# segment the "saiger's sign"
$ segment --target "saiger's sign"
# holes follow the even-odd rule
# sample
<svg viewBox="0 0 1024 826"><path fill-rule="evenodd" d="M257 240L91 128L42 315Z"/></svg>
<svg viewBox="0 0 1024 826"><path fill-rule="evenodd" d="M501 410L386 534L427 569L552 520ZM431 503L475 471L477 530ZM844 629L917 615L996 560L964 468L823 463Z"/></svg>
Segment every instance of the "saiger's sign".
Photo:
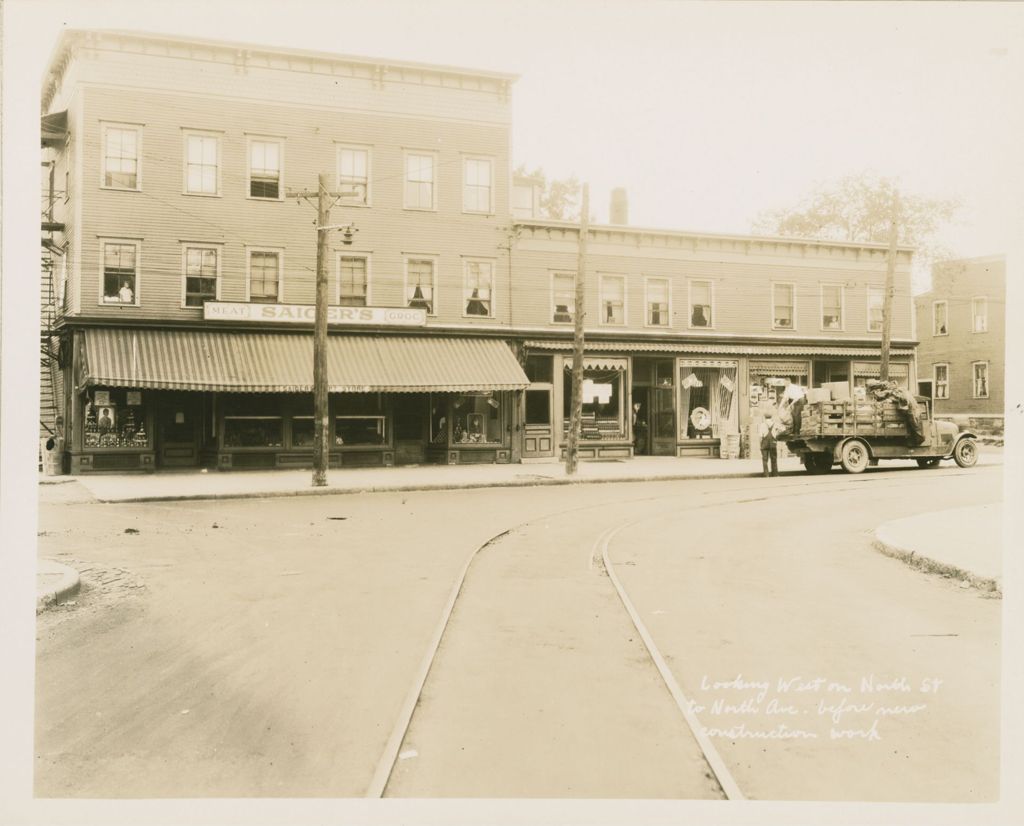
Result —
<svg viewBox="0 0 1024 826"><path fill-rule="evenodd" d="M204 318L208 320L268 322L273 323L315 323L315 307L311 305L270 304L221 302L205 302L204 307ZM328 311L328 323L342 325L385 326L424 326L426 322L426 310L417 308L361 307L341 306L329 306Z"/></svg>

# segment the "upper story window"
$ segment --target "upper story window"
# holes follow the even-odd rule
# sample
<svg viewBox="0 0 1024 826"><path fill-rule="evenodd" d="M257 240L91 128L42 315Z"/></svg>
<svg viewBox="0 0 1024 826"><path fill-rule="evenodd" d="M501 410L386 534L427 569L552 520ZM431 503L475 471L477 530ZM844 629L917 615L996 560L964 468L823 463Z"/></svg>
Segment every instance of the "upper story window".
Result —
<svg viewBox="0 0 1024 826"><path fill-rule="evenodd" d="M464 163L464 192L463 209L467 212L493 213L492 160L483 158L465 158Z"/></svg>
<svg viewBox="0 0 1024 826"><path fill-rule="evenodd" d="M843 285L830 285L826 284L821 286L821 330L842 330L844 313L843 302Z"/></svg>
<svg viewBox="0 0 1024 826"><path fill-rule="evenodd" d="M620 275L600 275L600 323L608 325L625 325L625 277Z"/></svg>
<svg viewBox="0 0 1024 826"><path fill-rule="evenodd" d="M987 297L976 297L972 299L972 330L976 333L982 333L987 332L987 320L988 316L987 307Z"/></svg>
<svg viewBox="0 0 1024 826"><path fill-rule="evenodd" d="M436 193L435 169L436 165L434 155L425 153L410 153L405 154L405 182L404 207L411 209L436 210Z"/></svg>
<svg viewBox="0 0 1024 826"><path fill-rule="evenodd" d="M552 274L552 321L556 323L574 323L575 296L575 273L569 272L557 272Z"/></svg>
<svg viewBox="0 0 1024 826"><path fill-rule="evenodd" d="M198 247L186 246L184 250L184 307L202 307L205 301L217 301L219 273L219 250L215 247Z"/></svg>
<svg viewBox="0 0 1024 826"><path fill-rule="evenodd" d="M711 281L691 281L689 286L690 294L690 328L713 327L712 305L713 301L713 286Z"/></svg>
<svg viewBox="0 0 1024 826"><path fill-rule="evenodd" d="M949 399L949 368L948 364L935 364L933 370L933 376L934 380L933 385L934 399Z"/></svg>
<svg viewBox="0 0 1024 826"><path fill-rule="evenodd" d="M185 193L190 194L213 195L219 194L219 138L213 135L193 134L185 134Z"/></svg>
<svg viewBox="0 0 1024 826"><path fill-rule="evenodd" d="M367 147L345 146L338 146L338 191L340 195L340 203L352 205L368 205L370 201L370 151Z"/></svg>
<svg viewBox="0 0 1024 826"><path fill-rule="evenodd" d="M103 170L102 185L109 188L133 190L141 189L140 161L141 153L141 126L105 124L103 128Z"/></svg>
<svg viewBox="0 0 1024 826"><path fill-rule="evenodd" d="M280 251L270 250L249 250L249 284L248 297L250 302L267 303L276 303L281 299L282 287L282 257Z"/></svg>
<svg viewBox="0 0 1024 826"><path fill-rule="evenodd" d="M338 303L343 306L368 306L368 262L366 257L360 256L339 256L339 292Z"/></svg>
<svg viewBox="0 0 1024 826"><path fill-rule="evenodd" d="M772 328L779 330L795 330L795 285L791 283L773 283L772 288Z"/></svg>
<svg viewBox="0 0 1024 826"><path fill-rule="evenodd" d="M935 301L933 304L933 336L948 335L948 303L945 301Z"/></svg>
<svg viewBox="0 0 1024 826"><path fill-rule="evenodd" d="M646 306L646 314L645 323L649 326L670 326L670 307L671 293L669 280L664 278L649 278L645 280Z"/></svg>
<svg viewBox="0 0 1024 826"><path fill-rule="evenodd" d="M470 259L464 261L464 270L463 311L464 315L471 316L493 317L493 303L492 299L494 266L493 261Z"/></svg>
<svg viewBox="0 0 1024 826"><path fill-rule="evenodd" d="M251 139L249 145L249 196L253 198L278 200L282 198L281 180L282 176L282 144L280 140L258 139Z"/></svg>
<svg viewBox="0 0 1024 826"><path fill-rule="evenodd" d="M434 259L418 258L409 258L406 264L406 296L407 306L425 309L429 315L435 315L436 273L436 268Z"/></svg>
<svg viewBox="0 0 1024 826"><path fill-rule="evenodd" d="M869 332L881 332L883 328L884 296L884 288L880 287L867 286L867 328Z"/></svg>
<svg viewBox="0 0 1024 826"><path fill-rule="evenodd" d="M984 399L989 397L989 388L988 379L989 367L988 362L973 362L973 397L977 399Z"/></svg>
<svg viewBox="0 0 1024 826"><path fill-rule="evenodd" d="M130 241L125 242L111 241L102 243L102 266L103 270L102 287L102 302L110 304L138 305L139 281L138 263L139 255L139 243Z"/></svg>

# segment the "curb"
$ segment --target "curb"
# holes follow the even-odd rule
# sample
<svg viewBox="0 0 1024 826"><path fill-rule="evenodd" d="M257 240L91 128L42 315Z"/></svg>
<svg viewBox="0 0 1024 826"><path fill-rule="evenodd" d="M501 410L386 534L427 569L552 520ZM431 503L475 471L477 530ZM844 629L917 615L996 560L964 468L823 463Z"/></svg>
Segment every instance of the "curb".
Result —
<svg viewBox="0 0 1024 826"><path fill-rule="evenodd" d="M968 583L971 588L1002 597L1001 582L997 579L983 577L948 563L939 561L926 556L917 551L899 545L885 536L885 525L874 530L873 547L884 555L901 560L915 569Z"/></svg>
<svg viewBox="0 0 1024 826"><path fill-rule="evenodd" d="M80 585L80 577L77 571L65 565L51 560L40 560L41 563L45 563L52 573L60 572L61 580L55 585L37 594L36 613L39 614L52 605L59 604L61 600L78 592Z"/></svg>

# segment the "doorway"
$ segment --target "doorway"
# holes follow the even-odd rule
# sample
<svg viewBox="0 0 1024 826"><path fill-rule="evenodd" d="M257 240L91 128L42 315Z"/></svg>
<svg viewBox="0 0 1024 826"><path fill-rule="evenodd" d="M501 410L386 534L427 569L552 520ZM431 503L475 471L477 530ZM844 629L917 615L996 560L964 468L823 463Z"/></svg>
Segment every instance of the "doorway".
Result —
<svg viewBox="0 0 1024 826"><path fill-rule="evenodd" d="M430 396L425 393L396 393L393 400L393 412L395 455L395 465L422 464L426 458L426 449L429 439L430 409Z"/></svg>
<svg viewBox="0 0 1024 826"><path fill-rule="evenodd" d="M634 447L635 455L652 456L676 456L675 363L673 359L635 359L634 364L632 395Z"/></svg>
<svg viewBox="0 0 1024 826"><path fill-rule="evenodd" d="M199 445L202 421L202 398L201 393L173 392L161 394L157 407L156 449L157 455L157 463L159 467L195 467L199 465L200 454Z"/></svg>

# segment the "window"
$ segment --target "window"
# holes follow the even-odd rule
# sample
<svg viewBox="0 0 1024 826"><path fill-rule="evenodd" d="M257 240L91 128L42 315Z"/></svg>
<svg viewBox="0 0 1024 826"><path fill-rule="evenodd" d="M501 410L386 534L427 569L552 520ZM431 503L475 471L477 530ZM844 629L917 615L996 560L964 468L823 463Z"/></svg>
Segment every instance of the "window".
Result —
<svg viewBox="0 0 1024 826"><path fill-rule="evenodd" d="M492 161L488 159L466 158L464 162L464 196L463 209L467 212L476 212L489 213L493 211L492 204Z"/></svg>
<svg viewBox="0 0 1024 826"><path fill-rule="evenodd" d="M436 208L435 167L435 159L433 155L427 154L408 153L405 157L405 208L431 210Z"/></svg>
<svg viewBox="0 0 1024 826"><path fill-rule="evenodd" d="M526 360L525 369L526 374L531 384L525 395L525 423L527 427L534 426L551 427L551 414L553 382L553 357L544 355L529 355Z"/></svg>
<svg viewBox="0 0 1024 826"><path fill-rule="evenodd" d="M281 165L282 145L280 141L257 140L251 140L249 146L249 196L253 198L278 200L282 197L281 186Z"/></svg>
<svg viewBox="0 0 1024 826"><path fill-rule="evenodd" d="M552 320L556 323L574 323L575 293L575 273L560 272L552 274L552 303L553 309Z"/></svg>
<svg viewBox="0 0 1024 826"><path fill-rule="evenodd" d="M712 305L713 301L713 286L711 281L691 281L689 286L690 292L690 327L694 328L713 327Z"/></svg>
<svg viewBox="0 0 1024 826"><path fill-rule="evenodd" d="M136 242L103 242L102 247L103 288L102 303L138 305L138 268L139 246Z"/></svg>
<svg viewBox="0 0 1024 826"><path fill-rule="evenodd" d="M948 305L946 301L935 301L933 304L933 336L948 335Z"/></svg>
<svg viewBox="0 0 1024 826"><path fill-rule="evenodd" d="M773 329L786 330L795 330L795 285L788 283L774 283L772 287L772 323Z"/></svg>
<svg viewBox="0 0 1024 826"><path fill-rule="evenodd" d="M646 299L646 318L645 323L649 326L670 326L670 284L668 279L658 278L648 278L645 283Z"/></svg>
<svg viewBox="0 0 1024 826"><path fill-rule="evenodd" d="M624 438L625 424L623 412L623 381L624 371L617 370L583 369L581 438L585 440L614 440ZM567 429L571 415L572 379L571 360L567 360L563 376L563 429Z"/></svg>
<svg viewBox="0 0 1024 826"><path fill-rule="evenodd" d="M934 399L949 399L949 368L947 364L935 364L933 370L933 375Z"/></svg>
<svg viewBox="0 0 1024 826"><path fill-rule="evenodd" d="M338 303L343 306L368 306L368 263L366 257L346 256L339 256L339 290Z"/></svg>
<svg viewBox="0 0 1024 826"><path fill-rule="evenodd" d="M503 432L501 403L499 398L493 393L458 395L452 403L452 443L463 445L486 444L501 444Z"/></svg>
<svg viewBox="0 0 1024 826"><path fill-rule="evenodd" d="M334 420L334 445L338 447L383 446L387 439L386 424L382 396L378 393L344 393L339 396L338 413Z"/></svg>
<svg viewBox="0 0 1024 826"><path fill-rule="evenodd" d="M737 368L735 364L700 361L679 361L679 439L718 439L723 432L738 432L738 401Z"/></svg>
<svg viewBox="0 0 1024 826"><path fill-rule="evenodd" d="M341 203L352 205L369 205L369 180L370 154L368 149L361 147L338 146L338 189Z"/></svg>
<svg viewBox="0 0 1024 826"><path fill-rule="evenodd" d="M982 333L987 332L987 297L976 297L972 299L972 330L976 333Z"/></svg>
<svg viewBox="0 0 1024 826"><path fill-rule="evenodd" d="M625 321L625 276L611 275L600 275L600 323L608 325L623 325Z"/></svg>
<svg viewBox="0 0 1024 826"><path fill-rule="evenodd" d="M472 316L493 317L492 295L493 283L493 262L481 260L465 260L464 265L464 315Z"/></svg>
<svg viewBox="0 0 1024 826"><path fill-rule="evenodd" d="M275 303L280 300L282 283L281 272L281 255L278 251L250 250L249 255L249 301L261 303Z"/></svg>
<svg viewBox="0 0 1024 826"><path fill-rule="evenodd" d="M139 164L141 137L141 128L136 126L105 125L103 129L103 170L102 185L109 188L135 190L141 189Z"/></svg>
<svg viewBox="0 0 1024 826"><path fill-rule="evenodd" d="M186 134L185 139L185 193L190 194L215 195L219 194L219 140L216 136L193 134Z"/></svg>
<svg viewBox="0 0 1024 826"><path fill-rule="evenodd" d="M989 397L989 392L988 377L989 367L988 362L973 362L973 397L977 399L984 399Z"/></svg>
<svg viewBox="0 0 1024 826"><path fill-rule="evenodd" d="M223 445L229 448L279 448L283 446L284 438L284 418L282 414L284 405L282 397L270 394L239 393L221 395L221 403L225 414L223 422Z"/></svg>
<svg viewBox="0 0 1024 826"><path fill-rule="evenodd" d="M407 306L424 309L432 316L435 312L435 277L436 273L435 262L431 259L408 259L406 265L406 296Z"/></svg>
<svg viewBox="0 0 1024 826"><path fill-rule="evenodd" d="M843 330L843 287L839 285L821 285L821 329L826 330Z"/></svg>
<svg viewBox="0 0 1024 826"><path fill-rule="evenodd" d="M142 391L112 388L106 389L94 388L85 402L83 417L83 444L85 448L148 448L152 439L148 432L149 409L148 405L149 393Z"/></svg>
<svg viewBox="0 0 1024 826"><path fill-rule="evenodd" d="M184 260L184 307L202 307L205 301L217 300L219 268L219 256L217 248L205 247L186 247L183 252Z"/></svg>
<svg viewBox="0 0 1024 826"><path fill-rule="evenodd" d="M867 286L867 328L869 332L881 332L883 328L884 288L879 287Z"/></svg>

